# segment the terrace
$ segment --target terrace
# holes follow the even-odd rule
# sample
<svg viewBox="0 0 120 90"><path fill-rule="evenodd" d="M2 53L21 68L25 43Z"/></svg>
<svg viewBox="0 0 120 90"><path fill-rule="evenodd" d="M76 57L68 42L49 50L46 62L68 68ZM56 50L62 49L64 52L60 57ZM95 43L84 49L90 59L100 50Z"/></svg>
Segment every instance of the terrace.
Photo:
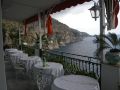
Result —
<svg viewBox="0 0 120 90"><path fill-rule="evenodd" d="M26 66L30 66L30 63L32 63L32 65L37 66L37 64L41 63L41 61L37 60L37 62L35 63L30 62L27 58L31 59L31 56L26 57L25 55L25 58L23 52L21 56L21 57L24 58L25 61L24 61L15 54L9 54L10 53L9 50L7 54L7 50L6 52L5 58L6 74L6 75L8 90L29 90L38 90L39 88L39 86L36 79L35 80L36 76L35 72L36 74L36 69L33 69L36 67L32 67L30 68ZM55 64L59 64L57 66L59 66L60 63L63 66L64 70L64 75L83 75L91 77L95 79L100 82L100 64L100 60L99 62L97 58L90 57L79 55L77 55L69 53L61 52L54 50L50 51L46 51L45 53L46 53L44 57L42 57L42 61L45 57L46 59L46 66L44 66L42 67L49 68L48 63L55 62L53 65ZM26 71L25 72L19 67L21 69L16 68L16 64L17 65L21 64L20 65L22 64ZM61 72L57 71L58 75L57 77L62 76L60 75L64 76L63 75ZM36 59L35 58L32 60L36 61ZM49 90L49 88L48 88L44 90ZM15 51L15 53L19 53L17 52ZM41 71L37 71L37 73L39 72ZM53 71L55 72L54 69ZM18 54L20 55L20 53ZM37 56L33 56L35 57ZM25 62L26 60L26 64ZM55 67L57 68L59 67Z"/></svg>
<svg viewBox="0 0 120 90"><path fill-rule="evenodd" d="M23 23L25 26L25 33L26 33L28 24L38 21L39 34L39 43L38 52L39 52L38 56L28 56L29 52L25 52L25 50L13 49L14 48L9 49L5 49L5 55L4 55L2 38L2 27L0 27L1 30L0 35L1 40L0 45L0 52L1 50L0 57L1 61L0 66L0 90L40 90L44 88L44 90L49 90L52 86L52 90L60 90L64 89L64 84L65 82L67 88L74 90L74 88L78 90L78 88L83 88L80 90L87 88L82 85L83 84L88 85L88 87L86 90L90 89L91 90L108 90L106 89L113 90L119 90L119 83L115 83L120 81L118 80L119 74L119 67L117 70L115 66L116 73L113 72L115 77L117 77L113 80L112 78L112 83L108 83L106 78L109 74L110 79L111 78L113 77L109 73L109 69L107 73L104 69L105 67L107 68L110 66L102 66L103 64L103 57L100 59L92 57L85 56L72 54L70 53L55 51L56 50L50 51L48 50L44 52L41 50L43 49L42 44L41 37L42 39L42 34L45 30L46 28L45 24L47 17L48 19L49 14L54 13L58 11L63 10L66 8L87 2L92 1L90 0L51 0L51 2L49 2L45 0L30 0L32 1L24 0L20 0L22 1L16 0L3 0L0 12L1 22L3 18L4 19L13 20L20 22L24 22ZM104 4L104 0L100 0L99 2L100 6L103 9L100 9L100 37L103 38L102 36L105 28L104 23L104 8L105 10ZM50 65L54 70L47 69ZM48 34L51 34L50 27L48 25L49 29ZM76 78L84 80L81 82ZM77 83L76 82L80 83L77 89ZM76 83L76 84L71 84L72 81ZM64 83L57 82L57 80L62 82L63 81ZM107 28L111 29L111 26ZM19 45L21 45L21 42L19 42ZM102 46L102 43L100 43L100 46ZM45 73L44 70L48 70ZM112 88L109 86L113 86ZM74 86L69 86L72 85Z"/></svg>

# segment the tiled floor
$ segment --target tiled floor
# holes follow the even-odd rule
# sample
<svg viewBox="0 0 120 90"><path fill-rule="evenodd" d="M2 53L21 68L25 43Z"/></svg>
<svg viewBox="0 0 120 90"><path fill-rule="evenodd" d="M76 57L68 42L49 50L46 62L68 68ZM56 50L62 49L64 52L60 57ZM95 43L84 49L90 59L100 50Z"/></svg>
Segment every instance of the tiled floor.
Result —
<svg viewBox="0 0 120 90"><path fill-rule="evenodd" d="M21 76L17 78L16 77L15 71L9 61L5 60L6 73L7 85L7 90L38 90L38 89L35 83L26 76L19 75Z"/></svg>

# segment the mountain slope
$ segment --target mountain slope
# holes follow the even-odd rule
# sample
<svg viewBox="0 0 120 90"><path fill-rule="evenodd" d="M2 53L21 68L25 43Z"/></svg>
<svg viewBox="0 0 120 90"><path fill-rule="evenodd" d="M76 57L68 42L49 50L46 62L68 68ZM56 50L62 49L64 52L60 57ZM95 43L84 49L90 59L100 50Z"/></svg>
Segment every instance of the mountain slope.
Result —
<svg viewBox="0 0 120 90"><path fill-rule="evenodd" d="M53 30L56 35L56 33L60 35L58 36L62 36L61 37L62 42L67 43L74 42L80 40L81 40L86 37L90 36L90 35L84 32L81 32L77 30L73 29L62 23L54 19L52 20L53 26Z"/></svg>

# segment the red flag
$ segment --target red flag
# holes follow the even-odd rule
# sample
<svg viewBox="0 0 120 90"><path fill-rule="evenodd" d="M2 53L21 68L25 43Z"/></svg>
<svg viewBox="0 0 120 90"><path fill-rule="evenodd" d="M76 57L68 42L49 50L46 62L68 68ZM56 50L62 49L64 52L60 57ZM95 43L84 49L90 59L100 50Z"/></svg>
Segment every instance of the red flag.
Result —
<svg viewBox="0 0 120 90"><path fill-rule="evenodd" d="M118 25L118 17L117 17L119 10L119 1L117 0L103 0L105 1L106 11L107 15L107 19L108 27L107 25L108 30L115 29Z"/></svg>
<svg viewBox="0 0 120 90"><path fill-rule="evenodd" d="M114 0L113 3L113 16L112 14L113 18L113 22L112 26L113 24L112 29L115 29L118 25L118 17L117 17L119 10L119 1L118 0Z"/></svg>
<svg viewBox="0 0 120 90"><path fill-rule="evenodd" d="M50 15L49 15L46 22L47 32L48 35L52 35L53 31L52 28L52 19Z"/></svg>

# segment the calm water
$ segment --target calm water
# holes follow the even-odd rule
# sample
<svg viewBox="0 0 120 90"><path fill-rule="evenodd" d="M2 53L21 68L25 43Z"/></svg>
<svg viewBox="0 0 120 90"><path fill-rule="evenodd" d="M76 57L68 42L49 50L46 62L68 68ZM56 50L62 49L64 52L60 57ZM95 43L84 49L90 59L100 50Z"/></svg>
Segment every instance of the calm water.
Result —
<svg viewBox="0 0 120 90"><path fill-rule="evenodd" d="M83 41L76 42L65 46L63 46L59 49L58 50L65 52L71 53L74 54L87 56L94 57L94 53L97 47L97 44L93 43L93 40L96 38L92 37L87 37L86 39L85 37Z"/></svg>
<svg viewBox="0 0 120 90"><path fill-rule="evenodd" d="M86 56L94 57L94 53L97 48L97 44L93 43L93 40L96 38L92 37L88 37L86 38L82 41L81 41L74 43L64 46L57 50L61 51L74 54ZM82 58L78 56L73 56L75 55L72 56L68 54L69 55L65 54L64 55L74 58L77 58L83 60L90 60L88 58L82 57ZM98 66L94 66L95 73L99 75L97 76L100 76L100 66L96 67ZM87 64L87 70L88 70L89 66L87 63L86 65L84 63L84 66L80 65L80 69L83 70L83 66L85 69L86 67ZM99 62L97 59L91 59L92 62L100 63ZM90 71L93 71L93 67L91 63L90 66ZM98 74L97 72L98 69Z"/></svg>

